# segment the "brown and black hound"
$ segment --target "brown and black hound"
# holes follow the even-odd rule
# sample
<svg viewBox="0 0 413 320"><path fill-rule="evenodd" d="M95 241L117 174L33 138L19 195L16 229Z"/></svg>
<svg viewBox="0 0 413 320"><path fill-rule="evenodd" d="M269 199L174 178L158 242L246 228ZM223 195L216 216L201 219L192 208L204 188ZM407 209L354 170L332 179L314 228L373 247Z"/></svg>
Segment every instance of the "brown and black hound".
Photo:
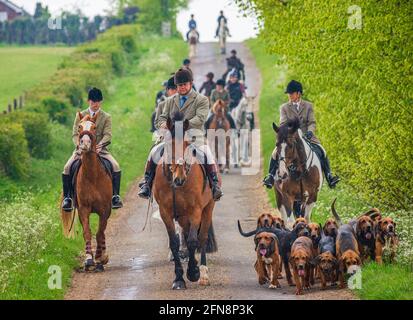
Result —
<svg viewBox="0 0 413 320"><path fill-rule="evenodd" d="M293 272L294 279L296 286L296 295L303 295L303 289L310 289L310 276L313 268L312 261L314 259L312 247L312 242L310 238L305 236L303 236L296 239L292 245L290 257L289 261Z"/></svg>
<svg viewBox="0 0 413 320"><path fill-rule="evenodd" d="M274 222L274 218L272 214L268 213L263 213L258 217L257 222L257 230L263 228L269 228L273 227Z"/></svg>
<svg viewBox="0 0 413 320"><path fill-rule="evenodd" d="M278 279L280 271L279 269L280 263L279 247L278 240L277 236L273 233L269 232L260 232L256 234L255 239L254 239L256 248L255 248L257 255L257 260L254 266L258 276L258 281L260 285L264 285L267 281L271 281L270 282L269 288L279 288L281 287Z"/></svg>
<svg viewBox="0 0 413 320"><path fill-rule="evenodd" d="M321 279L321 289L325 290L327 286L327 281L331 282L331 286L335 286L338 278L338 261L336 257L336 241L334 237L325 235L322 231L321 238L319 244L319 254L315 260L315 264Z"/></svg>
<svg viewBox="0 0 413 320"><path fill-rule="evenodd" d="M360 253L357 239L354 230L352 226L348 224L341 226L338 231L336 242L336 252L338 260L339 266L339 272L340 288L345 288L345 276L349 271L352 266L360 266L361 264Z"/></svg>
<svg viewBox="0 0 413 320"><path fill-rule="evenodd" d="M321 239L321 235L322 229L320 225L316 223L309 223L308 226L310 233L310 237L312 241L313 245L312 250L313 248L313 256L316 257L319 255L319 243ZM318 269L314 268L313 272L311 273L310 280L311 285L314 285L314 280L315 278L319 278Z"/></svg>
<svg viewBox="0 0 413 320"><path fill-rule="evenodd" d="M398 237L396 233L396 224L391 217L387 217L383 218L382 217L376 222L375 229L375 240L376 238L375 247L375 255L377 263L382 264L383 262L383 256L386 252L384 251L389 250L390 262L394 262L397 248L399 241Z"/></svg>
<svg viewBox="0 0 413 320"><path fill-rule="evenodd" d="M278 229L286 229L284 220L280 217L275 215L273 215L273 227L274 227Z"/></svg>
<svg viewBox="0 0 413 320"><path fill-rule="evenodd" d="M330 236L334 238L334 240L335 240L337 236L337 232L339 227L336 221L332 218L328 218L323 227L323 231L325 236Z"/></svg>

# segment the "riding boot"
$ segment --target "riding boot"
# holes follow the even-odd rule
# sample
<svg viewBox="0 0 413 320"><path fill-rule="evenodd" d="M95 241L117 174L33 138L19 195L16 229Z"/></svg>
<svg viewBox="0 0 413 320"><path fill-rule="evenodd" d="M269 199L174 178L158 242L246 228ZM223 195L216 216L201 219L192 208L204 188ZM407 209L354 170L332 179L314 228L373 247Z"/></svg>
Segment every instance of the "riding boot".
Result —
<svg viewBox="0 0 413 320"><path fill-rule="evenodd" d="M333 176L331 172L330 165L330 163L328 158L324 153L324 156L322 158L322 168L327 181L328 185L331 189L333 189L341 179L337 176Z"/></svg>
<svg viewBox="0 0 413 320"><path fill-rule="evenodd" d="M276 160L271 157L270 165L269 170L269 174L264 178L263 182L265 187L269 188L267 189L272 189L274 185L275 181L275 175L277 170L279 166L279 162L278 159Z"/></svg>
<svg viewBox="0 0 413 320"><path fill-rule="evenodd" d="M213 197L214 201L219 201L223 195L223 193L220 186L219 185L219 181L216 166L215 164L208 164L205 166L211 185L212 185L212 189Z"/></svg>
<svg viewBox="0 0 413 320"><path fill-rule="evenodd" d="M68 175L62 174L63 192L64 199L63 200L62 205L62 209L66 212L72 212L73 210L73 201L71 195L71 179L70 175Z"/></svg>
<svg viewBox="0 0 413 320"><path fill-rule="evenodd" d="M147 163L144 176L144 180L140 185L140 190L138 194L139 197L145 199L149 199L151 195L152 185L152 183L154 179L156 171L156 162L155 164L151 158Z"/></svg>
<svg viewBox="0 0 413 320"><path fill-rule="evenodd" d="M112 175L113 196L112 199L112 209L119 209L123 207L123 204L119 194L120 194L120 188L121 176L121 172L114 172Z"/></svg>

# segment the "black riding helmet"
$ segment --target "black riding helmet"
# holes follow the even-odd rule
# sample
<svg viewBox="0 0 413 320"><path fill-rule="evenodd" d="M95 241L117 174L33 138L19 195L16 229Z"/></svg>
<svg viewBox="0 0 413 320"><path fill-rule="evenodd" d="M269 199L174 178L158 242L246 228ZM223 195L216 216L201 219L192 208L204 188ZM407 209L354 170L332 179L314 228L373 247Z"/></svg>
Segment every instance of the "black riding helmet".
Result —
<svg viewBox="0 0 413 320"><path fill-rule="evenodd" d="M93 88L89 90L88 95L88 100L95 102L99 102L103 100L103 95L101 90L95 87L93 87Z"/></svg>
<svg viewBox="0 0 413 320"><path fill-rule="evenodd" d="M219 85L224 87L226 83L225 84L225 80L221 79L219 79L218 81L217 79L216 85Z"/></svg>
<svg viewBox="0 0 413 320"><path fill-rule="evenodd" d="M295 92L298 92L302 94L303 92L302 84L300 82L293 80L287 85L287 88L285 92L287 94L291 94Z"/></svg>
<svg viewBox="0 0 413 320"><path fill-rule="evenodd" d="M171 77L168 81L166 87L166 89L176 89L177 87L175 83L175 81L174 77Z"/></svg>

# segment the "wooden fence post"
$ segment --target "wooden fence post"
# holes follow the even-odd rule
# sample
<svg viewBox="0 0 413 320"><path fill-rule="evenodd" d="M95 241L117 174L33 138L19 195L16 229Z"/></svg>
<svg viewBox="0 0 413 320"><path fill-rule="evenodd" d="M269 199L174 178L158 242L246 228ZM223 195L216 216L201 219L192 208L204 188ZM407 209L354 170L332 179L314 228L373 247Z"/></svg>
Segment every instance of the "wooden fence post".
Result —
<svg viewBox="0 0 413 320"><path fill-rule="evenodd" d="M15 112L17 110L18 102L17 104L17 100L18 99L14 98L13 103L13 108Z"/></svg>
<svg viewBox="0 0 413 320"><path fill-rule="evenodd" d="M12 105L10 104L8 104L8 113L11 113L12 111Z"/></svg>
<svg viewBox="0 0 413 320"><path fill-rule="evenodd" d="M19 109L22 109L23 107L23 98L21 95L19 98Z"/></svg>

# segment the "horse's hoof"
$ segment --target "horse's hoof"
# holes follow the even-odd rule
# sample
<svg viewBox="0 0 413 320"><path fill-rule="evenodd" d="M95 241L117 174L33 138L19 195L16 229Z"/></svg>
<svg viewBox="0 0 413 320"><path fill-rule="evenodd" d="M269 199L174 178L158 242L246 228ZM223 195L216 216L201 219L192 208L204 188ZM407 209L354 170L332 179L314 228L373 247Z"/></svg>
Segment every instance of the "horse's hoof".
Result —
<svg viewBox="0 0 413 320"><path fill-rule="evenodd" d="M184 280L179 280L181 281L174 281L173 286L172 284L172 289L175 290L186 290L186 285Z"/></svg>
<svg viewBox="0 0 413 320"><path fill-rule="evenodd" d="M197 266L192 269L189 269L188 267L187 274L187 278L192 282L197 282L200 278L200 271L198 266Z"/></svg>
<svg viewBox="0 0 413 320"><path fill-rule="evenodd" d="M93 260L94 259L87 259L85 262L84 267L85 271L93 271L95 268L95 264Z"/></svg>
<svg viewBox="0 0 413 320"><path fill-rule="evenodd" d="M95 272L98 273L103 272L105 271L104 266L102 263L98 263L95 268Z"/></svg>

